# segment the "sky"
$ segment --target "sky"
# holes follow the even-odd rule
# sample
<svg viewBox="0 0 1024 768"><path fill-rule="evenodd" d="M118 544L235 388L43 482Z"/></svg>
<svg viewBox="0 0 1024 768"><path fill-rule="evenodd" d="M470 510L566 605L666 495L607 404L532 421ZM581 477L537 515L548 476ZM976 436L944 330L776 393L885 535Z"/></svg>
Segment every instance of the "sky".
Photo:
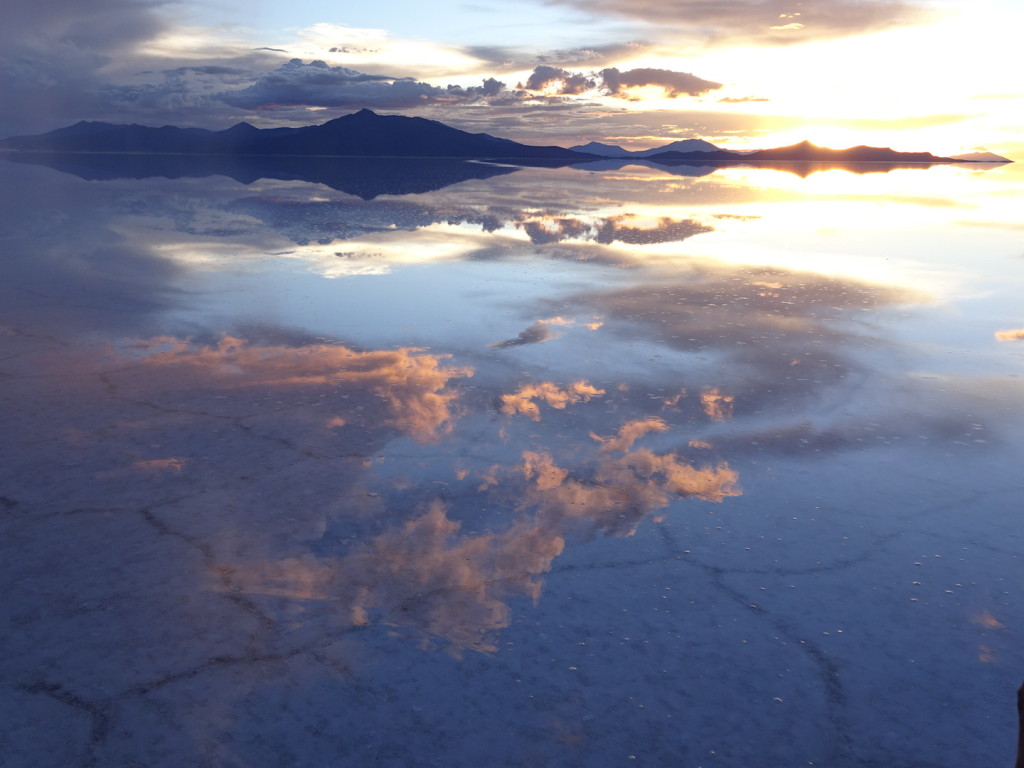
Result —
<svg viewBox="0 0 1024 768"><path fill-rule="evenodd" d="M686 138L704 138L726 148L749 149L783 145L806 139L832 148L864 144L947 154L983 149L1024 159L1024 88L1016 50L1024 16L1021 0L492 0L379 0L361 4L321 0L7 0L0 38L0 136L38 133L85 120L224 129L243 120L259 127L313 125L366 107L381 113L423 116L460 128L535 144L574 145L598 140L638 150Z"/></svg>

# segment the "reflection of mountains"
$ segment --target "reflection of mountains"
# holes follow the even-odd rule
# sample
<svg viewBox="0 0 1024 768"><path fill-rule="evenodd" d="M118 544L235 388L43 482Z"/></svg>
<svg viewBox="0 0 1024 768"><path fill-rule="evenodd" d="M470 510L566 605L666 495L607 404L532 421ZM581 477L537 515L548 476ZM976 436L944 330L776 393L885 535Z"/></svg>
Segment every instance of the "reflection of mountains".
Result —
<svg viewBox="0 0 1024 768"><path fill-rule="evenodd" d="M699 158L699 153L693 153L691 157L674 158L669 156L641 159L611 159L577 164L573 166L582 170L609 171L621 170L631 165L645 167L679 176L692 177L707 176L726 168L751 167L782 171L805 178L816 172L831 170L842 170L857 174L880 173L904 169L928 169L943 162L908 162L850 161L793 161L771 160L750 161L741 156L712 164Z"/></svg>
<svg viewBox="0 0 1024 768"><path fill-rule="evenodd" d="M403 195L429 192L472 179L486 179L520 170L513 166L493 165L457 159L371 158L227 155L213 156L177 155L56 153L11 153L4 156L13 161L46 166L87 180L138 179L157 177L174 179L223 175L247 185L261 179L268 179L316 183L369 200L381 195Z"/></svg>
<svg viewBox="0 0 1024 768"><path fill-rule="evenodd" d="M231 155L108 154L29 152L8 152L2 156L14 162L44 166L88 180L164 178L199 178L221 175L247 185L262 179L315 183L368 200L384 195L422 194L470 180L484 180L513 173L521 167L447 158L387 158ZM574 165L578 169L598 172L615 171L634 165L686 177L703 177L725 168L749 164L741 161L711 165L696 159L661 158L656 161L649 159L607 159ZM933 167L928 163L826 162L802 162L760 161L756 167L783 171L804 177L816 172L837 169L859 174L882 173L897 169ZM531 160L528 165L543 165L543 161Z"/></svg>

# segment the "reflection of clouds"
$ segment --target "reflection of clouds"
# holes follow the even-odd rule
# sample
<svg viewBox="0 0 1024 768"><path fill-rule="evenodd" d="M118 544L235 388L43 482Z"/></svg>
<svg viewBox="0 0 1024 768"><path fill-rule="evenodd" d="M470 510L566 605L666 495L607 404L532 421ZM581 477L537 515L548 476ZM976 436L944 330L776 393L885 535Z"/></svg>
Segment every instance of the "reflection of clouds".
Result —
<svg viewBox="0 0 1024 768"><path fill-rule="evenodd" d="M708 418L713 421L723 421L732 417L733 413L734 396L724 394L716 387L712 388L708 388L701 392L700 397L701 404L704 411Z"/></svg>
<svg viewBox="0 0 1024 768"><path fill-rule="evenodd" d="M531 344L544 342L549 340L554 337L553 332L542 322L537 322L520 332L516 337L492 344L490 348L502 349Z"/></svg>
<svg viewBox="0 0 1024 768"><path fill-rule="evenodd" d="M428 646L432 640L442 640L455 656L465 650L494 652L493 635L510 624L509 598L520 596L538 600L543 586L541 577L564 548L564 538L553 528L525 519L502 533L460 534L460 523L449 518L446 504L433 500L424 511L401 526L379 534L335 561L302 556L230 566L232 583L251 594L283 597L295 600L318 600L343 605L342 613L334 618L347 626L383 625L414 630Z"/></svg>
<svg viewBox="0 0 1024 768"><path fill-rule="evenodd" d="M1020 341L1024 340L1024 329L1014 329L1010 330L1002 330L995 332L995 338L999 341Z"/></svg>
<svg viewBox="0 0 1024 768"><path fill-rule="evenodd" d="M660 217L653 226L630 226L631 222L639 221L640 216L624 215L587 220L571 217L547 216L532 216L515 222L515 226L520 227L526 232L533 244L538 245L569 240L591 241L604 245L609 245L617 241L632 245L640 245L681 241L698 234L714 231L713 227L707 226L693 220L676 220L669 217Z"/></svg>
<svg viewBox="0 0 1024 768"><path fill-rule="evenodd" d="M407 522L402 528L383 533L344 558L332 573L334 585L349 596L350 622L362 626L376 619L382 623L416 628L429 636L444 638L454 651L469 649L481 651L497 650L487 638L510 622L507 598L518 595L539 599L542 584L538 577L549 570L552 560L561 553L565 542L557 532L533 523L523 522L502 533L459 537L459 523L449 520L444 505L434 501L425 513Z"/></svg>
<svg viewBox="0 0 1024 768"><path fill-rule="evenodd" d="M670 453L660 455L646 449L639 449L620 456L600 455L590 477L583 479L572 477L569 471L557 466L549 453L528 451L523 453L522 474L529 484L522 505L536 507L539 519L564 531L580 525L585 535L600 532L615 536L630 535L651 511L666 507L674 497L719 502L727 497L741 495L737 486L738 474L723 463L715 467L696 468Z"/></svg>
<svg viewBox="0 0 1024 768"><path fill-rule="evenodd" d="M627 448L646 431L661 431L666 426L658 420L636 420L619 429L620 448L605 448L589 477L582 481L557 465L548 451L524 451L515 474L504 473L492 466L478 492L486 493L499 484L525 482L519 507L525 516L501 533L460 534L460 523L449 518L446 506L435 499L423 513L353 549L335 561L295 558L248 569L234 569L234 582L255 593L342 602L344 613L339 618L350 627L377 624L410 629L422 635L424 642L441 639L455 655L464 650L495 652L494 635L510 624L510 597L540 598L544 575L562 551L569 534L626 536L652 511L666 507L675 498L694 498L716 502L739 494L736 472L723 463L715 467L695 468L671 453L659 455L643 448L612 457L606 451Z"/></svg>
<svg viewBox="0 0 1024 768"><path fill-rule="evenodd" d="M442 433L450 430L453 417L452 405L458 394L444 389L452 379L471 376L474 370L464 367L441 367L448 355L429 354L418 348L402 348L394 350L357 351L340 345L312 344L302 346L258 345L233 337L223 337L216 345L201 346L187 340L164 337L143 343L150 349L142 358L144 364L173 370L180 384L211 388L268 390L299 387L356 388L374 394L385 406L388 416L385 422L422 442L434 441ZM339 417L327 423L332 427L343 426L344 420ZM186 381L190 372L193 382Z"/></svg>
<svg viewBox="0 0 1024 768"><path fill-rule="evenodd" d="M568 328L577 325L578 318L559 316L540 319L519 333L516 337L489 345L492 348L501 349L543 342L558 338L559 334L552 330L552 327ZM593 317L589 320L580 324L591 331L598 330L603 325L603 321L598 317Z"/></svg>
<svg viewBox="0 0 1024 768"><path fill-rule="evenodd" d="M502 395L500 399L500 411L508 415L523 414L535 421L540 421L540 410L536 401L543 402L553 408L561 410L572 404L587 402L593 397L604 395L605 391L580 380L572 383L563 388L552 382L544 382L523 385L516 393Z"/></svg>
<svg viewBox="0 0 1024 768"><path fill-rule="evenodd" d="M767 403L776 405L813 392L822 393L862 367L855 355L864 345L863 312L914 300L917 296L905 289L844 278L777 268L706 262L678 266L658 279L614 290L597 290L571 298L569 310L589 310L604 317L605 332L631 338L646 337L675 350L709 360L716 356L743 373L724 390L713 390L711 381L705 381L700 401L708 418L726 420L737 403L750 412Z"/></svg>
<svg viewBox="0 0 1024 768"><path fill-rule="evenodd" d="M603 438L591 432L591 437L600 442L602 451L627 452L637 440L650 432L663 432L668 430L668 426L663 419L656 418L647 418L628 422L622 426L614 437Z"/></svg>
<svg viewBox="0 0 1024 768"><path fill-rule="evenodd" d="M478 232L499 236L522 230L534 246L572 241L610 245L618 242L630 245L643 245L679 242L696 235L712 232L714 228L693 219L678 219L665 215L651 217L632 214L589 217L559 213L550 209L524 210L498 198L483 204L433 205L405 200L344 201L336 200L298 201L276 196L238 198L226 207L229 212L249 216L261 221L300 245L326 245L339 240L351 240L377 234L393 234L397 231L410 232L438 225L474 227ZM564 211L567 207L564 201L557 210Z"/></svg>

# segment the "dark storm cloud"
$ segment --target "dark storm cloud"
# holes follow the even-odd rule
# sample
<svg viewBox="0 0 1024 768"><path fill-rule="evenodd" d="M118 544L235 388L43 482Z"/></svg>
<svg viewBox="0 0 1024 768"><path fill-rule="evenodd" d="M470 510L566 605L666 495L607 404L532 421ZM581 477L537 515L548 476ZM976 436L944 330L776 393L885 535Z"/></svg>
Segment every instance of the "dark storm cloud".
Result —
<svg viewBox="0 0 1024 768"><path fill-rule="evenodd" d="M497 97L505 92L505 83L499 81L491 76L483 81L482 86L472 86L464 88L460 86L452 85L447 86L446 91L449 96L463 99L474 100L486 97L490 98Z"/></svg>
<svg viewBox="0 0 1024 768"><path fill-rule="evenodd" d="M45 122L56 124L70 118L77 118L90 111L99 82L98 70L139 43L152 38L165 29L168 23L158 11L166 3L135 0L9 0L5 3L0 28L0 91L3 95L3 113L0 117L0 131L10 134L20 127Z"/></svg>
<svg viewBox="0 0 1024 768"><path fill-rule="evenodd" d="M452 85L439 87L410 78L368 74L316 60L307 64L298 59L293 59L278 68L261 76L245 88L220 92L216 97L225 104L246 109L259 109L294 105L351 108L404 109L438 103L476 102L502 96L515 98L514 94L505 91L505 84L493 78L483 80L482 85L466 87Z"/></svg>
<svg viewBox="0 0 1024 768"><path fill-rule="evenodd" d="M276 105L307 105L311 106L400 108L414 106L430 101L444 94L443 89L413 80L382 75L370 75L343 67L332 67L318 60L306 64L296 58L263 76L244 89L221 93L219 97L224 103L247 109L253 109Z"/></svg>
<svg viewBox="0 0 1024 768"><path fill-rule="evenodd" d="M915 4L895 0L816 0L812 3L804 3L793 0L722 0L715 2L704 0L678 0L672 3L661 0L548 0L554 4L569 5L590 13L627 17L662 26L666 25L692 31L696 36L713 41L755 40L769 44L779 44L837 37L873 31L911 22L924 14Z"/></svg>

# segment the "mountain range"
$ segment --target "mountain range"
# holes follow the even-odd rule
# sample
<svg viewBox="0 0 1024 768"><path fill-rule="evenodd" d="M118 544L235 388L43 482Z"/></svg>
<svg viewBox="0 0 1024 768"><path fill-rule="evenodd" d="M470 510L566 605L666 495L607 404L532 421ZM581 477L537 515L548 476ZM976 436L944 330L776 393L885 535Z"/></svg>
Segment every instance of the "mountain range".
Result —
<svg viewBox="0 0 1024 768"><path fill-rule="evenodd" d="M664 152L712 152L721 151L718 147L706 141L699 139L688 139L672 142L660 147L643 150L628 150L618 146L596 142L570 147L570 150L578 152L613 158L645 158Z"/></svg>
<svg viewBox="0 0 1024 768"><path fill-rule="evenodd" d="M666 165L720 166L778 163L879 163L922 164L973 162L1012 162L991 153L965 155L956 158L936 156L927 152L899 152L889 148L861 146L838 150L821 147L806 141L790 146L751 152L727 151L700 139L681 140L647 150L635 151L597 142L570 147L527 145L482 133L469 133L426 118L376 114L367 108L317 125L294 128L259 129L244 122L222 131L164 126L160 128L84 121L40 135L13 137L0 140L0 148L19 151L178 155L249 156L440 158L507 160L522 164L574 164L611 159L634 159Z"/></svg>
<svg viewBox="0 0 1024 768"><path fill-rule="evenodd" d="M222 131L166 126L158 128L85 121L41 135L14 137L0 141L0 147L18 150L152 154L389 157L435 157L489 159L530 159L575 162L595 157L554 146L531 146L481 133L468 133L438 122L418 117L384 116L364 109L319 125L291 128L259 129L244 122Z"/></svg>

